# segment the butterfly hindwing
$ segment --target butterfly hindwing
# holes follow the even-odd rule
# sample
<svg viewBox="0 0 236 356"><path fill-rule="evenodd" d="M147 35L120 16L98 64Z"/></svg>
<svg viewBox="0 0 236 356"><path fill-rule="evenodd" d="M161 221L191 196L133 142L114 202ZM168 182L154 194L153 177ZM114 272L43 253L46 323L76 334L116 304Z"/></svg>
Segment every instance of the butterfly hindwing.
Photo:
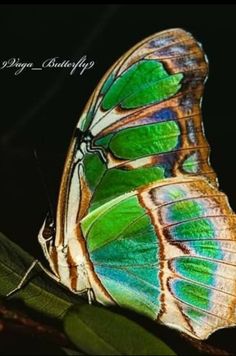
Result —
<svg viewBox="0 0 236 356"><path fill-rule="evenodd" d="M181 330L197 338L205 338L215 330L228 325L235 325L236 321L235 303L236 299L236 217L230 208L226 196L211 185L203 177L192 178L172 178L121 196L104 205L85 217L81 222L82 229L86 242L91 261L95 272L103 286L117 304L133 309L163 323ZM98 300L106 304L102 296L98 296Z"/></svg>

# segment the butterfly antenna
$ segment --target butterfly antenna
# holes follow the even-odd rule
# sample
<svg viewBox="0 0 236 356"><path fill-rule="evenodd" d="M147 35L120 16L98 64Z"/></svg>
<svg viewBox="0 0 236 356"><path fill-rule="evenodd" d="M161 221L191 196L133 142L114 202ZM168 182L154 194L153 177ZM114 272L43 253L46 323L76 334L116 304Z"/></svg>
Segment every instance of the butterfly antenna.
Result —
<svg viewBox="0 0 236 356"><path fill-rule="evenodd" d="M48 207L48 212L47 216L51 221L52 223L54 220L54 211L51 199L50 198L48 187L48 185L46 181L45 175L41 167L41 166L37 151L36 149L33 149L33 152L36 164L40 177L43 188L44 193L47 201Z"/></svg>

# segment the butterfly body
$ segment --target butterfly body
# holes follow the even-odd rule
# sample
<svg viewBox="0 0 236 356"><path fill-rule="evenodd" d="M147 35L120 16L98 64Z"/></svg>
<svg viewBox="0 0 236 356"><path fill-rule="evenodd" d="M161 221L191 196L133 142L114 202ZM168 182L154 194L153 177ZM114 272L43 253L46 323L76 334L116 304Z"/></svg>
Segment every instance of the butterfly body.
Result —
<svg viewBox="0 0 236 356"><path fill-rule="evenodd" d="M56 224L56 235L46 240L44 236L48 222L42 227L39 238L51 267L58 279L71 290L78 293L92 288L96 300L106 305L115 304L137 311L199 339L204 339L217 329L236 324L235 306L236 298L236 224L236 218L229 205L226 196L218 190L216 176L209 162L209 147L204 134L201 119L201 101L208 68L208 63L200 45L190 34L180 29L172 29L152 36L141 42L119 59L103 78L89 100L79 121L70 146L63 174L59 196Z"/></svg>

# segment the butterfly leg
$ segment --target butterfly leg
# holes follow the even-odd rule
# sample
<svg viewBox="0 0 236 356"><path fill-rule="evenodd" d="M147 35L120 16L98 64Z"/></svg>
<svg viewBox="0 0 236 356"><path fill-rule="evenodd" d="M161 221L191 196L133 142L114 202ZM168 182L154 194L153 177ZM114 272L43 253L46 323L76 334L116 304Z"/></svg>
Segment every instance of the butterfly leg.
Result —
<svg viewBox="0 0 236 356"><path fill-rule="evenodd" d="M74 290L71 292L75 293L80 296L81 295L85 295L83 294L87 293L88 303L90 305L94 304L93 303L96 299L92 288L87 288L78 292L75 292Z"/></svg>
<svg viewBox="0 0 236 356"><path fill-rule="evenodd" d="M31 272L35 267L37 265L51 278L59 282L59 279L52 273L45 268L41 263L41 262L36 259L37 260L34 260L28 269L25 273L24 275L17 286L12 290L8 293L7 293L6 297L10 297L13 293L14 294L22 288L27 279Z"/></svg>
<svg viewBox="0 0 236 356"><path fill-rule="evenodd" d="M87 289L87 292L88 302L91 306L92 304L95 300L95 296L92 288L88 288L90 289Z"/></svg>

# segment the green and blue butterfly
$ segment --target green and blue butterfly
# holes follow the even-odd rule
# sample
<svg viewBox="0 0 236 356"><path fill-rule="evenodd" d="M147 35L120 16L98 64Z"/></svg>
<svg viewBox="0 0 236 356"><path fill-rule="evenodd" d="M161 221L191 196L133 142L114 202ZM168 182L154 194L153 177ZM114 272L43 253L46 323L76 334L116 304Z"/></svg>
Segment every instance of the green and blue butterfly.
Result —
<svg viewBox="0 0 236 356"><path fill-rule="evenodd" d="M204 339L217 329L236 325L236 218L230 207L226 196L218 190L216 176L209 162L209 146L203 132L201 114L201 101L208 70L208 62L200 44L188 33L181 29L172 29L154 35L139 43L119 59L105 75L90 98L80 118L72 139L64 169L59 196L55 229L56 233L49 235L50 225L47 218L40 232L39 239L56 279L75 293L91 291L97 301L105 305L115 304L132 309L164 324L177 329L199 339Z"/></svg>

